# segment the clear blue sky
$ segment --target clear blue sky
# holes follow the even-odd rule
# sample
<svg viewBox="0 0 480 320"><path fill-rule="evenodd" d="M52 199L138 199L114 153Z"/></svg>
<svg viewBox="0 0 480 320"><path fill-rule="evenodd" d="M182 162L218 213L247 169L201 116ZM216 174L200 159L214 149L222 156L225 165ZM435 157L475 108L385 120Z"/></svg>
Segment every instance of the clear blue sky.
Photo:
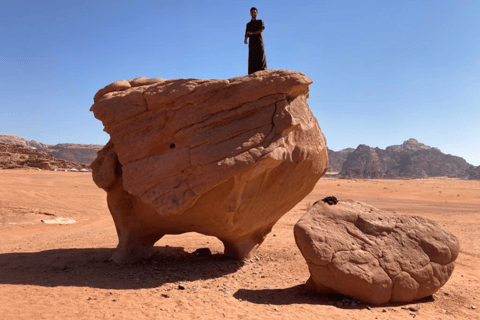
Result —
<svg viewBox="0 0 480 320"><path fill-rule="evenodd" d="M183 78L228 78L247 74L248 49L243 40L250 7L256 6L266 26L264 37L269 68L301 71L314 80L311 87L309 103L327 139L328 147L337 150L362 144L383 148L414 138L447 153L463 157L471 164L480 165L480 0L351 1L289 0L256 1L230 0L148 0L128 1L0 0L0 134L9 134L52 144L67 142L105 144L109 137L89 110L97 90L114 81L138 77Z"/></svg>

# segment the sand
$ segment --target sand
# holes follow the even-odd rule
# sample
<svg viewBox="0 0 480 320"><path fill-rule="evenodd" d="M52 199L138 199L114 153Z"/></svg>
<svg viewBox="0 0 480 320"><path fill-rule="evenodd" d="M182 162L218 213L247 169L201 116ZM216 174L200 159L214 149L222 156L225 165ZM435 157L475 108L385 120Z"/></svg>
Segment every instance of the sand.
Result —
<svg viewBox="0 0 480 320"><path fill-rule="evenodd" d="M319 181L314 191L280 220L252 260L243 263L223 258L220 240L194 233L164 237L156 244L154 256L150 260L128 266L120 266L108 260L117 243L116 231L107 207L105 192L94 185L90 173L62 172L48 172L28 170L0 170L0 319L251 319L401 319L417 317L421 319L480 319L480 310L471 307L480 305L480 181L467 181L443 178L408 180L363 180L324 178ZM293 226L311 204L325 196L335 196L340 199L350 198L365 202L382 209L434 219L458 236L461 243L461 250L454 273L448 283L431 298L408 304L393 304L367 307L364 303L354 306L343 296L323 296L308 292L302 286L309 276L307 266L295 244L293 236ZM44 224L41 220L69 217L77 222L72 224ZM199 248L209 248L213 255L199 255L193 252ZM419 307L418 312L409 311L409 307Z"/></svg>

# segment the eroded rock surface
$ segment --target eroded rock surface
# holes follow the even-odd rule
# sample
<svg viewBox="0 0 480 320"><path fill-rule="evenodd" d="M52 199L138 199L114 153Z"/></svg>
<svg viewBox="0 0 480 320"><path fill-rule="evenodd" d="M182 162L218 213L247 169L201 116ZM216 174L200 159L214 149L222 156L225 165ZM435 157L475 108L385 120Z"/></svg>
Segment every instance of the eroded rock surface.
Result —
<svg viewBox="0 0 480 320"><path fill-rule="evenodd" d="M23 138L12 135L0 135L0 143L6 144L19 145L27 149L38 151L42 151L51 155L57 160L63 160L71 162L78 162L89 165L95 160L98 151L103 148L103 145L91 144L85 144L63 143L54 145L41 143L34 140L27 140Z"/></svg>
<svg viewBox="0 0 480 320"><path fill-rule="evenodd" d="M330 205L321 201L315 203L297 223L294 228L295 238L297 244L307 262L311 276L306 286L323 293L340 293L373 304L380 304L390 302L408 302L426 297L434 293L447 282L454 269L454 262L459 252L459 242L457 237L435 222L418 216L407 216L380 210L367 204L351 200L340 200L337 205Z"/></svg>
<svg viewBox="0 0 480 320"><path fill-rule="evenodd" d="M54 156L45 152L33 150L21 145L16 145L0 143L0 169L16 169L29 167L38 168L45 170L64 169L88 169L91 167L87 164L56 159Z"/></svg>
<svg viewBox="0 0 480 320"><path fill-rule="evenodd" d="M339 151L334 151L327 148L328 155L329 161L329 165L328 172L341 172L343 165L345 162L347 158L350 153L354 152L355 149L351 148L347 148Z"/></svg>
<svg viewBox="0 0 480 320"><path fill-rule="evenodd" d="M100 90L95 96L92 110L96 118L102 121L112 140L99 152L92 166L94 183L107 191L107 201L118 232L119 244L112 259L120 263L133 261L150 256L150 247L165 234L177 234L192 231L217 237L225 244L225 254L241 259L250 257L280 217L292 208L312 190L318 180L327 171L328 161L325 139L306 101L311 80L298 72L278 70L266 70L248 76L222 80L205 80L179 79L173 80L140 78L118 81Z"/></svg>

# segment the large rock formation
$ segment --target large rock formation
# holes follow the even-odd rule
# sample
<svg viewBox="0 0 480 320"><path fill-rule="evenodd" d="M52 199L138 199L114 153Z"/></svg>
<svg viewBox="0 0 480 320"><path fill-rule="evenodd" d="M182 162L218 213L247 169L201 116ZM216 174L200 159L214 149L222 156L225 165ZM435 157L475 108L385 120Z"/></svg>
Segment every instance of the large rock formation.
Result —
<svg viewBox="0 0 480 320"><path fill-rule="evenodd" d="M86 164L62 160L57 160L53 156L42 151L38 151L27 148L21 145L15 145L0 143L0 169L15 169L29 167L38 168L47 170L60 169L88 169L90 166Z"/></svg>
<svg viewBox="0 0 480 320"><path fill-rule="evenodd" d="M28 149L45 152L53 156L58 160L64 160L72 162L78 162L90 165L96 157L98 151L103 148L103 145L89 144L81 144L65 143L53 145L41 143L34 140L28 140L12 135L0 135L0 143L18 145L20 145Z"/></svg>
<svg viewBox="0 0 480 320"><path fill-rule="evenodd" d="M329 163L328 173L329 172L340 172L349 154L353 152L356 149L351 148L347 148L339 151L334 151L330 149L327 148Z"/></svg>
<svg viewBox="0 0 480 320"><path fill-rule="evenodd" d="M307 287L323 293L340 293L373 304L380 304L390 302L408 302L426 297L436 292L450 277L454 269L454 262L459 252L459 241L455 236L433 221L417 216L406 216L380 210L364 203L351 200L341 200L335 205L330 205L322 201L315 203L297 223L294 228L295 240L308 265L311 277L307 283Z"/></svg>
<svg viewBox="0 0 480 320"><path fill-rule="evenodd" d="M6 144L10 144L22 146L29 149L37 150L41 150L48 147L48 145L34 140L29 140L13 135L0 135L0 143Z"/></svg>
<svg viewBox="0 0 480 320"><path fill-rule="evenodd" d="M308 194L328 168L328 162L325 139L307 104L308 87L313 81L297 71L267 70L247 76L223 80L200 80L182 79L172 80L140 78L115 82L102 89L95 95L92 110L96 118L102 121L111 138L92 165L95 184L107 191L107 201L118 232L119 244L112 259L120 263L133 261L150 256L150 247L165 234L178 234L193 231L217 237L225 244L225 254L241 259L250 257L262 242L278 219Z"/></svg>
<svg viewBox="0 0 480 320"><path fill-rule="evenodd" d="M49 145L47 149L43 150L48 153L53 155L57 159L61 159L69 161L79 162L87 164L90 164L96 159L97 153L100 150L104 147L103 145L91 144L84 144L64 143L60 143L62 144Z"/></svg>
<svg viewBox="0 0 480 320"><path fill-rule="evenodd" d="M475 168L474 166L467 163L463 158L442 153L439 149L430 147L423 144L414 139L409 139L401 145L389 146L385 150L378 148L372 148L363 144L359 145L355 151L349 154L343 166L340 176L354 178L385 178L389 179L402 178L415 178L434 177L469 178Z"/></svg>
<svg viewBox="0 0 480 320"><path fill-rule="evenodd" d="M469 172L468 179L473 180L480 180L480 166L478 166L470 169Z"/></svg>

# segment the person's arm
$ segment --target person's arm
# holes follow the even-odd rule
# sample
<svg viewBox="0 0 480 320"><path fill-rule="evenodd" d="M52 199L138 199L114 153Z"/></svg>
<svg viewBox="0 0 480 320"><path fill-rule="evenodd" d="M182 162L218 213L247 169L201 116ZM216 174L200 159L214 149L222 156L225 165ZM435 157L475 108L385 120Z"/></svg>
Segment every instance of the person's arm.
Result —
<svg viewBox="0 0 480 320"><path fill-rule="evenodd" d="M263 32L263 29L260 29L260 30L253 32L249 32L249 36L250 35L258 34Z"/></svg>
<svg viewBox="0 0 480 320"><path fill-rule="evenodd" d="M247 32L247 34L251 35L258 34L262 33L265 28L264 25L263 21L261 21L261 25L260 29L254 32Z"/></svg>
<svg viewBox="0 0 480 320"><path fill-rule="evenodd" d="M248 30L248 23L247 25L245 35L244 43L247 44L248 44L247 41L247 40L249 36L250 32L246 31Z"/></svg>

